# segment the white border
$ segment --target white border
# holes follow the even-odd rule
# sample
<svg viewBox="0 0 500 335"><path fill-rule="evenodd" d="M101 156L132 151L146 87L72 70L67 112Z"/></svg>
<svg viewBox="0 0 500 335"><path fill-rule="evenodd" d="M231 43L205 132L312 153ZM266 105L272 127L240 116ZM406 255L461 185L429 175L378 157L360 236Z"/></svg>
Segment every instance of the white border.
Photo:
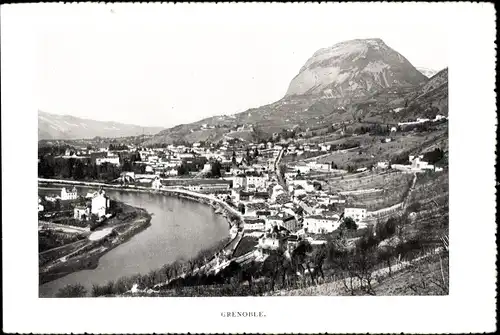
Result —
<svg viewBox="0 0 500 335"><path fill-rule="evenodd" d="M439 24L449 31L450 129L450 229L451 248L450 295L446 297L294 297L259 298L83 299L38 299L35 213L27 210L36 200L36 165L34 159L37 148L36 94L33 87L36 24L51 18L40 14L40 6L56 15L61 4L3 5L1 11L2 147L3 319L5 332L64 333L68 332L109 333L151 333L182 332L201 333L224 332L274 332L401 333L448 333L492 332L496 330L495 310L496 258L495 233L495 129L496 123L494 86L495 54L494 43L496 33L495 12L492 4L451 3L441 4L411 3L405 4L268 4L236 5L232 4L200 6L176 5L181 22L183 13L197 16L200 20L233 10L244 12L256 20L274 20L279 23L280 14L287 10L286 19L299 19L301 15L327 15L330 6L337 12L336 20L359 22L377 22L392 16L396 30L398 24ZM173 10L173 5L128 5L138 17L146 19L161 18L161 10ZM230 319L219 317L221 311L264 311L268 317L255 319ZM94 12L95 4L68 5L80 15L93 15L98 21L99 15Z"/></svg>

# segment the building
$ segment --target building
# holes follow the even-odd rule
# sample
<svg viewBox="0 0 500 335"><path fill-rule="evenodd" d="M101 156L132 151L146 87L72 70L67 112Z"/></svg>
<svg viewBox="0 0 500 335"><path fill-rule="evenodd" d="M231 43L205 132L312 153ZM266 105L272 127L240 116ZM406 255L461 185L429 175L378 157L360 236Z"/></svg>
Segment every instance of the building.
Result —
<svg viewBox="0 0 500 335"><path fill-rule="evenodd" d="M277 236L277 234L265 234L259 239L258 244L258 246L263 249L272 250L277 250L280 246L280 241Z"/></svg>
<svg viewBox="0 0 500 335"><path fill-rule="evenodd" d="M290 168L295 172L299 172L302 174L306 174L310 173L311 169L311 166L304 163L298 163Z"/></svg>
<svg viewBox="0 0 500 335"><path fill-rule="evenodd" d="M96 158L96 165L101 165L104 163L108 163L110 164L119 166L120 165L120 161L118 156L110 156L106 157L100 157Z"/></svg>
<svg viewBox="0 0 500 335"><path fill-rule="evenodd" d="M210 172L211 170L211 165L212 167L211 163L205 163L202 171L205 172Z"/></svg>
<svg viewBox="0 0 500 335"><path fill-rule="evenodd" d="M348 207L347 206L344 210L344 218L348 217L352 218L356 223L365 219L367 215L367 211L366 208Z"/></svg>
<svg viewBox="0 0 500 335"><path fill-rule="evenodd" d="M285 228L289 231L291 232L295 232L299 230L300 229L302 225L298 222L294 216L290 215L283 217L282 220L281 226Z"/></svg>
<svg viewBox="0 0 500 335"><path fill-rule="evenodd" d="M246 176L246 182L247 188L256 189L261 189L266 187L266 178L262 176L259 176L250 175Z"/></svg>
<svg viewBox="0 0 500 335"><path fill-rule="evenodd" d="M91 214L95 215L99 218L106 215L108 213L110 205L110 200L108 196L106 196L104 191L103 190L99 190L94 196L91 201Z"/></svg>
<svg viewBox="0 0 500 335"><path fill-rule="evenodd" d="M304 228L308 233L317 234L325 234L330 233L336 230L340 225L339 215L328 216L324 215L309 215L304 218Z"/></svg>
<svg viewBox="0 0 500 335"><path fill-rule="evenodd" d="M377 168L383 169L387 169L389 166L389 162L385 161L380 161L382 162L377 162Z"/></svg>
<svg viewBox="0 0 500 335"><path fill-rule="evenodd" d="M434 165L428 164L428 162L422 161L423 157L423 155L421 155L416 157L414 156L409 156L409 160L411 164L411 169L414 170L426 170L426 169L430 170L434 170Z"/></svg>
<svg viewBox="0 0 500 335"><path fill-rule="evenodd" d="M74 209L74 219L80 220L84 221L89 219L90 217L90 208L85 206L76 206Z"/></svg>
<svg viewBox="0 0 500 335"><path fill-rule="evenodd" d="M253 219L248 218L244 219L244 225L243 227L245 232L254 231L262 231L262 233L265 229L265 220L263 219L258 219L260 218L254 219Z"/></svg>
<svg viewBox="0 0 500 335"><path fill-rule="evenodd" d="M73 200L77 199L78 195L78 193L76 187L74 187L70 190L63 187L61 190L61 200Z"/></svg>
<svg viewBox="0 0 500 335"><path fill-rule="evenodd" d="M233 188L241 188L246 189L247 183L246 175L240 174L234 177L233 178Z"/></svg>
<svg viewBox="0 0 500 335"><path fill-rule="evenodd" d="M157 189L157 190L161 188L162 186L162 184L160 178L155 178L152 183L152 187L153 189Z"/></svg>
<svg viewBox="0 0 500 335"><path fill-rule="evenodd" d="M42 201L40 197L38 199L38 212L42 212L44 209L44 207L41 203Z"/></svg>

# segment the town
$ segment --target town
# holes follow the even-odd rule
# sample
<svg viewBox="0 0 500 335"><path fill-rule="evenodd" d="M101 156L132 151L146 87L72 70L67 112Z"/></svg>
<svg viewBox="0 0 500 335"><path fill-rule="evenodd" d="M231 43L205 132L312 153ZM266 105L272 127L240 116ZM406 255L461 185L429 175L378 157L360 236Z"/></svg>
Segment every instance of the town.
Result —
<svg viewBox="0 0 500 335"><path fill-rule="evenodd" d="M229 137L214 144L209 142L182 143L146 147L128 143L111 143L107 147L77 146L54 146L40 150L39 163L39 182L63 180L68 184L59 193L39 197L40 222L54 221L54 210L61 210L60 202L72 203L66 210L67 220L57 220L60 229L61 222L92 231L113 215L109 200L102 189L85 195L79 194L74 185L97 182L107 187L175 194L223 204L233 212L230 227L231 242L204 264L200 263L191 272L219 273L235 262L243 266L252 262L262 262L276 250L286 250L291 254L303 240L316 248L336 236L345 236L351 245L370 232L375 232L388 221L407 212L413 220L417 214L433 213L432 207L423 212L412 191L416 186L417 176L433 181L447 177L446 147L436 147L436 138L423 151L431 127L431 135L438 136L447 126L445 117L438 117L438 122L426 120L423 128L386 127L381 135L351 133L345 137L345 126L341 125L337 134L341 141L320 142L321 137L312 137L312 141L274 136L266 142L254 143ZM420 140L420 149L389 155L378 162L370 152L400 142L404 143L410 138ZM219 214L225 207L214 207ZM370 144L366 146L366 138L372 139ZM348 142L353 139L358 139L354 145ZM381 139L373 144L373 137Z"/></svg>

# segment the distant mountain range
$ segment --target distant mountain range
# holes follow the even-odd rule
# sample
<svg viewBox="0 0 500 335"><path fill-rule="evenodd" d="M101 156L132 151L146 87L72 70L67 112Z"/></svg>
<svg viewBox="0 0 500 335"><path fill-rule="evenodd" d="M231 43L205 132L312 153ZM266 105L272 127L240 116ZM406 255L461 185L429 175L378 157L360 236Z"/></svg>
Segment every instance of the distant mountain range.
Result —
<svg viewBox="0 0 500 335"><path fill-rule="evenodd" d="M74 139L89 139L97 136L102 137L120 137L133 136L154 134L164 129L160 127L142 127L137 125L133 125L114 122L99 121L74 117L75 116L51 114L43 111L38 111L38 140L49 139L59 139L63 140Z"/></svg>
<svg viewBox="0 0 500 335"><path fill-rule="evenodd" d="M403 117L410 118L422 116L429 107L437 107L441 113L447 115L448 110L447 69L441 71L430 79L433 70L425 69L417 69L403 56L385 44L380 38L350 40L339 43L327 48L321 49L314 53L291 81L284 97L273 103L232 115L224 115L211 117L189 124L183 124L164 130L145 142L146 145L156 143L170 143L176 140L184 140L189 142L204 141L218 141L225 138L237 138L249 141L259 140L260 135L266 136L287 129L297 128L306 129L352 120L354 112L357 118L372 122L396 122ZM409 102L412 106L407 113L389 113L395 108L403 109ZM432 78L439 76L439 80Z"/></svg>

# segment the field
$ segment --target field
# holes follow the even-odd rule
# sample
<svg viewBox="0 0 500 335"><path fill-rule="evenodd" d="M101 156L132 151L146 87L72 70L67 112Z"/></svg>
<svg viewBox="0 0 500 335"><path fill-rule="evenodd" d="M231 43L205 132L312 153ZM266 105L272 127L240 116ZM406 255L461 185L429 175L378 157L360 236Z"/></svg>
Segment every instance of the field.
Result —
<svg viewBox="0 0 500 335"><path fill-rule="evenodd" d="M346 169L349 165L353 168L367 167L380 161L390 161L394 158L400 155L408 155L412 153L418 153L432 150L436 147L440 147L444 151L448 150L447 129L444 129L430 133L422 133L398 134L387 136L378 136L362 135L345 138L330 142L336 145L344 143L359 143L360 147L354 150L346 150L333 152L329 155L319 158L317 162L324 163L333 163L342 169ZM385 143L380 142L386 138L391 138L391 142Z"/></svg>
<svg viewBox="0 0 500 335"><path fill-rule="evenodd" d="M254 250L258 243L258 239L254 237L248 236L244 236L241 240L234 252L232 257L238 257L247 253L253 250Z"/></svg>

